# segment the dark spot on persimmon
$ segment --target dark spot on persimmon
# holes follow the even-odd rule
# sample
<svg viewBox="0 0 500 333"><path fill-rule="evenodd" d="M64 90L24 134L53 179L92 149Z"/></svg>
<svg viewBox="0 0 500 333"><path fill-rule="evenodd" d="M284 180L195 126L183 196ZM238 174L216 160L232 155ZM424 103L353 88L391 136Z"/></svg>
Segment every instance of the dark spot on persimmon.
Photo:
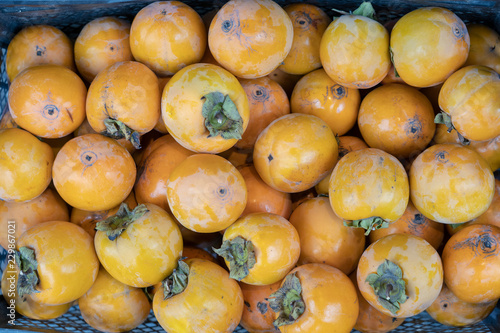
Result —
<svg viewBox="0 0 500 333"><path fill-rule="evenodd" d="M273 159L273 157L270 153L268 156L268 160L270 163Z"/></svg>
<svg viewBox="0 0 500 333"><path fill-rule="evenodd" d="M396 320L397 322L397 318L393 317L392 318L392 319L393 324Z"/></svg>
<svg viewBox="0 0 500 333"><path fill-rule="evenodd" d="M268 310L267 304L262 302L258 302L257 305L257 307L259 311L261 314L265 314Z"/></svg>
<svg viewBox="0 0 500 333"><path fill-rule="evenodd" d="M412 223L415 224L420 225L424 224L425 220L424 216L422 214L418 213L419 214L415 214L413 220L412 218Z"/></svg>
<svg viewBox="0 0 500 333"><path fill-rule="evenodd" d="M87 161L91 161L92 159L92 157L88 155L86 155L85 158Z"/></svg>
<svg viewBox="0 0 500 333"><path fill-rule="evenodd" d="M340 99L346 96L347 96L347 90L342 85L336 84L330 87L330 89L331 95L336 99Z"/></svg>
<svg viewBox="0 0 500 333"><path fill-rule="evenodd" d="M448 157L449 153L445 151L437 151L435 155L438 161L442 163L447 163L448 161Z"/></svg>
<svg viewBox="0 0 500 333"><path fill-rule="evenodd" d="M222 31L226 33L230 31L232 29L233 25L233 24L232 20L226 20L222 22Z"/></svg>
<svg viewBox="0 0 500 333"><path fill-rule="evenodd" d="M161 11L162 16L163 15L166 15L167 13L167 11L165 9Z"/></svg>
<svg viewBox="0 0 500 333"><path fill-rule="evenodd" d="M37 44L35 48L36 52L36 56L42 56L44 55L46 51L46 47L45 46L43 47L39 47Z"/></svg>
<svg viewBox="0 0 500 333"><path fill-rule="evenodd" d="M42 111L42 116L47 119L49 120L53 120L58 118L59 114L59 110L56 105L50 104L44 107Z"/></svg>
<svg viewBox="0 0 500 333"><path fill-rule="evenodd" d="M443 305L443 308L447 308L448 306L447 302L446 304L445 302Z"/></svg>
<svg viewBox="0 0 500 333"><path fill-rule="evenodd" d="M244 305L247 307L250 312L253 312L251 310L251 306L249 302L248 301L244 301Z"/></svg>
<svg viewBox="0 0 500 333"><path fill-rule="evenodd" d="M90 151L85 151L81 154L80 158L81 162L87 167L92 166L97 160L98 159L96 154L94 152Z"/></svg>
<svg viewBox="0 0 500 333"><path fill-rule="evenodd" d="M269 93L267 89L266 88L259 85L256 85L255 89L252 92L252 98L257 101L263 102L269 99Z"/></svg>

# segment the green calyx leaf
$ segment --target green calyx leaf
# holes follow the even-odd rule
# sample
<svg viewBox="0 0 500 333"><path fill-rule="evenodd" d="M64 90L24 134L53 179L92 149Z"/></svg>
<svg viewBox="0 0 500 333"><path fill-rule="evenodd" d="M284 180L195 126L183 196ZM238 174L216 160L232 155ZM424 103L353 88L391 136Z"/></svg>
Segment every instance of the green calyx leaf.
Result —
<svg viewBox="0 0 500 333"><path fill-rule="evenodd" d="M285 280L281 288L269 296L268 301L269 301L269 305L274 312L278 313L278 318L272 323L276 327L292 324L305 312L305 304L301 296L302 289L299 278L296 276L296 272L286 276Z"/></svg>
<svg viewBox="0 0 500 333"><path fill-rule="evenodd" d="M400 308L400 304L404 303L408 297L405 290L405 282L402 278L402 270L398 265L386 259L377 269L377 273L373 273L367 276L366 281L373 289L378 298L378 300L382 306L390 311L395 315Z"/></svg>
<svg viewBox="0 0 500 333"><path fill-rule="evenodd" d="M390 60L392 64L394 69L394 73L396 78L400 78L400 76L397 71L394 63L394 54L391 47L390 49L389 47L390 56Z"/></svg>
<svg viewBox="0 0 500 333"><path fill-rule="evenodd" d="M15 251L14 255L15 257L15 261L19 268L19 272L17 284L17 291L19 296L22 297L27 294L38 293L41 291L36 290L36 285L38 284L39 280L37 273L37 262L35 256L35 251L27 247L21 247L19 251Z"/></svg>
<svg viewBox="0 0 500 333"><path fill-rule="evenodd" d="M240 281L248 275L250 269L254 266L256 262L254 248L252 242L246 240L240 236L233 239L224 241L219 249L213 248L214 252L229 262L230 273L230 277L238 281Z"/></svg>
<svg viewBox="0 0 500 333"><path fill-rule="evenodd" d="M165 300L183 292L187 286L188 282L189 270L189 266L181 258L178 262L178 265L176 269L174 269L173 273L165 279L162 283L163 290L164 296L164 300Z"/></svg>
<svg viewBox="0 0 500 333"><path fill-rule="evenodd" d="M368 218L363 219L348 221L344 220L344 225L348 227L362 228L366 230L365 235L369 235L369 233L373 230L379 229L381 228L385 228L389 226L389 222L388 222L380 217L370 217Z"/></svg>
<svg viewBox="0 0 500 333"><path fill-rule="evenodd" d="M367 17L371 19L375 19L375 11L370 1L364 1L357 9L352 12L352 14L357 15L363 16Z"/></svg>
<svg viewBox="0 0 500 333"><path fill-rule="evenodd" d="M110 118L108 118L103 121L107 129L102 134L117 140L124 138L132 143L133 146L137 149L141 149L140 142L140 134L129 127L122 122L118 120Z"/></svg>
<svg viewBox="0 0 500 333"><path fill-rule="evenodd" d="M436 115L434 121L437 124L442 124L446 125L447 129L448 134L449 133L453 130L456 130L452 122L451 116L445 112L443 111L442 111ZM457 131L457 133L459 140L462 145L468 145L470 144L470 140L469 140L464 137Z"/></svg>
<svg viewBox="0 0 500 333"><path fill-rule="evenodd" d="M209 137L214 137L218 135L225 139L241 139L243 132L243 120L240 115L235 104L228 95L224 95L219 92L212 92L202 97L205 101L202 108L202 115L205 119L205 126L210 133Z"/></svg>
<svg viewBox="0 0 500 333"><path fill-rule="evenodd" d="M126 203L122 203L119 208L118 212L114 215L110 217L105 220L101 221L96 224L96 230L106 232L108 239L112 241L116 239L127 227L135 221L140 218L144 215L150 211L147 208L144 204L139 205L131 211Z"/></svg>

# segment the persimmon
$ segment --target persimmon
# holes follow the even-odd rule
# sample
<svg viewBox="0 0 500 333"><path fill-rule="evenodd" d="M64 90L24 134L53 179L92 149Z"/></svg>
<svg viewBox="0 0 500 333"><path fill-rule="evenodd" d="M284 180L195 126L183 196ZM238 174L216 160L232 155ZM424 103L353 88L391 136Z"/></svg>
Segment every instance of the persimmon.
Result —
<svg viewBox="0 0 500 333"><path fill-rule="evenodd" d="M495 192L491 203L486 212L482 214L478 217L469 223L476 224L494 224L500 228L500 180L495 179Z"/></svg>
<svg viewBox="0 0 500 333"><path fill-rule="evenodd" d="M371 231L369 237L370 243L373 243L379 239L384 237L389 234L402 233L411 234L423 238L433 246L437 250L439 249L444 237L444 224L436 222L426 217L418 211L410 200L404 214L397 220L389 224L386 228L382 228Z"/></svg>
<svg viewBox="0 0 500 333"><path fill-rule="evenodd" d="M500 228L493 225L488 225L477 224L467 226L449 238L443 250L442 255L445 283L452 293L459 299L465 302L472 303L481 303L490 302L498 299L500 292L500 280L497 278L500 271L500 248L498 245L500 242Z"/></svg>
<svg viewBox="0 0 500 333"><path fill-rule="evenodd" d="M114 64L101 71L92 82L88 91L86 108L87 119L92 128L97 132L118 139L124 138L130 141L136 149L140 148L140 136L152 130L155 126L160 116L160 96L158 80L155 74L143 64L136 61L122 61Z"/></svg>
<svg viewBox="0 0 500 333"><path fill-rule="evenodd" d="M371 305L365 300L358 287L356 271L354 271L348 276L356 287L359 303L359 314L354 329L363 333L384 333L389 332L399 326L404 322L405 318L396 318L381 312Z"/></svg>
<svg viewBox="0 0 500 333"><path fill-rule="evenodd" d="M49 187L39 196L29 201L23 202L16 202L0 200L0 229L3 231L0 235L0 246L6 249L27 230L38 223L57 220L65 221L69 220L68 206L61 198L55 190ZM11 225L13 220L16 225Z"/></svg>
<svg viewBox="0 0 500 333"><path fill-rule="evenodd" d="M236 280L229 278L229 274L225 269L214 263L203 259L195 258L180 262L174 273L163 282L164 288L160 289L154 296L152 307L155 317L164 330L171 332L205 332L209 333L224 332L233 332L241 320L243 309L243 294Z"/></svg>
<svg viewBox="0 0 500 333"><path fill-rule="evenodd" d="M406 234L393 234L384 237L369 245L360 258L357 270L357 279L359 290L368 303L384 314L397 318L406 318L419 314L432 304L439 295L443 284L443 266L440 255L433 246L423 239L417 236Z"/></svg>
<svg viewBox="0 0 500 333"><path fill-rule="evenodd" d="M490 140L482 141L471 141L469 145L474 150L482 157L484 158L489 165L492 171L495 171L500 168L500 135Z"/></svg>
<svg viewBox="0 0 500 333"><path fill-rule="evenodd" d="M342 86L349 88L370 88L378 84L386 77L391 65L389 50L389 33L383 25L373 19L374 11L371 3L365 2L351 14L344 14L329 24L321 39L320 48L320 57L323 68L330 78Z"/></svg>
<svg viewBox="0 0 500 333"><path fill-rule="evenodd" d="M245 283L255 285L268 285L283 279L296 264L300 254L300 240L296 229L289 221L281 216L270 213L253 213L240 218L225 230L221 247L213 250L223 258L230 272L230 277Z"/></svg>
<svg viewBox="0 0 500 333"><path fill-rule="evenodd" d="M16 244L18 251L16 255L16 263L26 278L19 281L18 286L19 295L27 294L36 302L49 305L65 304L76 300L88 291L97 277L99 266L99 262L92 244L92 239L85 230L74 224L64 221L50 221L37 224L29 229L19 237Z"/></svg>
<svg viewBox="0 0 500 333"><path fill-rule="evenodd" d="M456 327L463 327L473 325L488 317L495 307L499 299L484 303L469 303L458 299L448 288L445 283L438 297L426 310L429 315L438 322L444 325Z"/></svg>
<svg viewBox="0 0 500 333"><path fill-rule="evenodd" d="M2 162L0 165L0 172L3 176L0 179L0 199L6 201L11 201L20 202L32 200L40 195L46 190L50 183L52 178L51 171L54 160L53 152L49 145L38 140L34 135L27 131L15 128L0 130L0 159Z"/></svg>
<svg viewBox="0 0 500 333"><path fill-rule="evenodd" d="M252 285L241 282L239 284L242 291L245 305L243 309L242 319L241 317L240 325L250 333L279 333L280 331L274 327L273 322L275 318L275 313L271 308L267 299L270 295L278 290L282 282L281 280L272 284L266 285Z"/></svg>
<svg viewBox="0 0 500 333"><path fill-rule="evenodd" d="M148 287L160 282L173 272L182 253L183 245L181 233L174 219L164 210L153 204L142 204L131 210L124 203L115 215L97 223L94 243L96 252L102 265L113 278L129 286L140 288Z"/></svg>
<svg viewBox="0 0 500 333"><path fill-rule="evenodd" d="M446 124L449 130L454 129L458 132L459 136L469 140L478 141L490 140L500 135L500 118L499 114L500 106L500 102L497 97L500 93L500 77L498 73L488 67L482 66L472 65L460 69L453 73L444 83L439 93L439 105L442 111L441 117L438 121Z"/></svg>
<svg viewBox="0 0 500 333"><path fill-rule="evenodd" d="M96 232L95 228L97 223L110 217L115 215L118 211L121 204L111 209L98 211L87 211L76 208L72 208L70 218L70 222L78 225L84 229L93 239ZM133 190L130 193L124 201L130 209L134 209L137 205L137 204Z"/></svg>
<svg viewBox="0 0 500 333"><path fill-rule="evenodd" d="M429 219L442 223L462 223L477 217L486 211L491 203L495 190L495 183L493 173L485 160L474 151L458 144L445 143L431 146L415 158L411 166L409 173L411 201L420 212Z"/></svg>
<svg viewBox="0 0 500 333"><path fill-rule="evenodd" d="M82 317L86 323L95 329L105 332L127 332L135 328L144 322L147 318L151 308L147 296L141 289L132 287L122 283L113 278L103 267L100 267L96 280L92 286L83 296L78 299L78 304Z"/></svg>
<svg viewBox="0 0 500 333"><path fill-rule="evenodd" d="M279 4L271 0L258 0L254 1L236 0L229 0L219 10L211 22L208 33L208 43L210 50L216 61L236 76L242 78L258 78L269 74L281 64L291 50L293 39L293 27L292 22L288 15Z"/></svg>
<svg viewBox="0 0 500 333"><path fill-rule="evenodd" d="M406 14L398 20L391 31L390 40L390 47L393 63L398 74L408 85L419 87L428 87L444 82L448 77L465 63L469 52L470 38L465 24L458 16L448 9L437 7L421 7Z"/></svg>
<svg viewBox="0 0 500 333"><path fill-rule="evenodd" d="M168 129L167 129L163 120L163 118L160 113L160 116L157 123L154 128L157 131L163 134L167 134L168 133ZM160 95L162 95L163 90L166 84L170 79L170 77L158 77L159 87L160 91Z"/></svg>
<svg viewBox="0 0 500 333"><path fill-rule="evenodd" d="M253 154L253 162L257 171L264 182L275 189L283 192L296 193L312 188L334 167L338 157L338 145L333 133L325 121L316 116L298 113L294 113L277 118L262 131L255 144Z"/></svg>
<svg viewBox="0 0 500 333"><path fill-rule="evenodd" d="M219 66L199 63L187 66L175 74L167 83L163 91L161 101L161 108L162 116L168 131L183 147L198 153L219 153L229 149L241 138L248 125L249 119L249 104L247 96L239 81L231 73Z"/></svg>
<svg viewBox="0 0 500 333"><path fill-rule="evenodd" d="M365 148L369 148L367 144L361 138L354 136L349 136L345 135L337 137L338 141L339 159L346 155L348 152ZM327 176L322 179L315 187L316 193L319 194L323 194L327 195L329 191L329 184L331 173L331 171Z"/></svg>
<svg viewBox="0 0 500 333"><path fill-rule="evenodd" d="M282 116L290 113L290 103L286 94L282 87L276 82L266 76L254 79L241 79L239 80L246 93L249 103L249 121L248 126L242 135L241 139L237 141L234 147L243 150L252 150L259 134L274 120Z"/></svg>
<svg viewBox="0 0 500 333"><path fill-rule="evenodd" d="M149 147L152 151L149 153L145 153L145 160L139 164L138 168L137 179L134 188L135 193L138 203L152 203L159 206L168 212L170 212L167 196L167 181L172 171L183 161L189 156L193 155L193 152L183 147L170 135L167 135L154 141L154 145L161 144L155 149L153 146Z"/></svg>
<svg viewBox="0 0 500 333"><path fill-rule="evenodd" d="M433 107L427 97L415 88L402 84L393 83L383 85L374 89L366 95L361 103L357 120L359 129L364 140L370 147L380 149L400 158L407 158L424 150L433 138L435 130L434 115Z"/></svg>
<svg viewBox="0 0 500 333"><path fill-rule="evenodd" d="M243 212L242 216L252 213L261 212L273 213L281 216L287 219L289 218L292 210L291 194L276 190L265 183L261 178L252 164L248 164L237 167L244 179L247 189L247 203Z"/></svg>
<svg viewBox="0 0 500 333"><path fill-rule="evenodd" d="M311 263L296 267L285 277L280 288L268 298L271 307L276 313L276 319L274 323L282 333L296 333L309 331L326 332L351 332L356 322L359 312L359 303L355 287L349 277L337 268L322 263Z"/></svg>
<svg viewBox="0 0 500 333"><path fill-rule="evenodd" d="M385 226L401 217L404 213L409 199L409 184L406 171L400 161L388 153L376 148L366 148L350 152L340 159L332 172L329 185L329 200L335 214L346 221L349 226L365 228L367 236L373 230Z"/></svg>
<svg viewBox="0 0 500 333"><path fill-rule="evenodd" d="M464 66L473 65L480 65L490 67L498 73L500 73L500 35L493 29L483 24L479 24L468 24L466 25L470 38L470 48L468 56Z"/></svg>
<svg viewBox="0 0 500 333"><path fill-rule="evenodd" d="M89 211L107 210L119 205L131 192L135 181L136 173L135 163L130 153L113 139L97 134L87 134L73 139L64 145L57 155L52 168L54 186L61 197L73 207Z"/></svg>
<svg viewBox="0 0 500 333"><path fill-rule="evenodd" d="M203 22L199 14L187 4L179 1L156 1L142 8L133 19L130 31L130 46L134 59L146 65L157 74L161 76L173 75L186 66L200 61L207 45L207 33Z"/></svg>
<svg viewBox="0 0 500 333"><path fill-rule="evenodd" d="M365 238L363 230L356 228L350 228L343 225L343 220L336 216L331 207L328 198L324 197L317 197L306 200L295 209L289 219L291 224L296 228L299 235L301 250L298 265L309 263L323 263L338 268L347 275L354 271L357 266L358 261L365 248Z"/></svg>
<svg viewBox="0 0 500 333"><path fill-rule="evenodd" d="M322 35L332 20L321 8L312 4L302 3L285 5L283 8L290 18L293 26L293 40L290 52L278 68L286 73L298 75L303 75L308 73L321 67L320 51L320 44Z"/></svg>
<svg viewBox="0 0 500 333"><path fill-rule="evenodd" d="M64 66L73 71L76 70L74 62L73 43L64 32L54 26L46 25L33 25L22 28L12 39L7 49L6 60L6 73L11 83L17 75L26 68L43 64L51 64Z"/></svg>
<svg viewBox="0 0 500 333"><path fill-rule="evenodd" d="M48 305L37 302L32 299L30 295L23 295L21 298L18 287L19 275L19 270L17 267L15 270L9 269L4 270L2 276L2 281L1 285L2 295L9 306L13 303L16 312L28 318L38 320L48 320L58 318L67 312L72 305L72 302L58 305Z"/></svg>
<svg viewBox="0 0 500 333"><path fill-rule="evenodd" d="M74 50L75 63L78 71L85 81L90 82L94 79L97 74L109 66L117 62L134 60L131 53L129 41L130 29L130 22L120 18L107 16L94 19L87 23L79 33L75 41Z"/></svg>
<svg viewBox="0 0 500 333"><path fill-rule="evenodd" d="M360 102L360 95L358 89L346 87L332 80L327 74L324 69L318 69L305 75L298 81L293 90L290 101L292 113L301 113L314 115L320 118L326 122L335 135L341 136L347 133L356 123Z"/></svg>
<svg viewBox="0 0 500 333"><path fill-rule="evenodd" d="M226 228L238 219L245 208L247 199L247 191L244 179L239 171L228 161L218 155L206 154L194 154L186 158L171 171L166 184L167 190L167 199L171 211L178 221L185 227L195 232L208 233L220 231Z"/></svg>
<svg viewBox="0 0 500 333"><path fill-rule="evenodd" d="M59 138L70 134L83 122L85 115L87 89L83 81L76 73L65 67L58 65L39 65L28 68L16 76L9 88L8 98L9 110L14 121L21 127L37 136L45 138Z"/></svg>

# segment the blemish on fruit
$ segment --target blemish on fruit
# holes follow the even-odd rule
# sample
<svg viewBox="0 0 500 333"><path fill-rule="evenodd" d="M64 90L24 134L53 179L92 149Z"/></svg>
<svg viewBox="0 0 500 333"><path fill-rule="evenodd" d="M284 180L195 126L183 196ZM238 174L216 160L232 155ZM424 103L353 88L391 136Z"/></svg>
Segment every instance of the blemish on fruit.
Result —
<svg viewBox="0 0 500 333"><path fill-rule="evenodd" d="M273 157L270 153L268 156L268 160L270 163L273 159Z"/></svg>
<svg viewBox="0 0 500 333"><path fill-rule="evenodd" d="M260 313L263 314L265 314L266 313L268 309L267 304L262 302L258 302L257 304L257 308L258 308Z"/></svg>
<svg viewBox="0 0 500 333"><path fill-rule="evenodd" d="M49 120L53 120L58 118L59 114L59 110L55 105L51 104L49 104L44 107L42 111L42 116L47 119Z"/></svg>

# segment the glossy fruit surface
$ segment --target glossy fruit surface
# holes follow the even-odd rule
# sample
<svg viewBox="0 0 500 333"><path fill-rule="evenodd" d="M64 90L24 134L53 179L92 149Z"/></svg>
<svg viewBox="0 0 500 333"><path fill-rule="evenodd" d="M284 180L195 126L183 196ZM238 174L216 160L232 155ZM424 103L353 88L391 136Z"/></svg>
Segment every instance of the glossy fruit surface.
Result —
<svg viewBox="0 0 500 333"><path fill-rule="evenodd" d="M240 323L240 325L250 333L279 333L280 331L274 327L273 323L275 316L275 312L270 307L267 299L271 294L279 289L282 281L281 280L277 282L269 285L251 285L240 282L239 284L242 291L245 305Z"/></svg>
<svg viewBox="0 0 500 333"><path fill-rule="evenodd" d="M470 36L470 49L467 60L465 64L466 66L471 65L480 65L490 67L498 73L500 73L500 35L493 29L483 24L467 24L467 29Z"/></svg>

